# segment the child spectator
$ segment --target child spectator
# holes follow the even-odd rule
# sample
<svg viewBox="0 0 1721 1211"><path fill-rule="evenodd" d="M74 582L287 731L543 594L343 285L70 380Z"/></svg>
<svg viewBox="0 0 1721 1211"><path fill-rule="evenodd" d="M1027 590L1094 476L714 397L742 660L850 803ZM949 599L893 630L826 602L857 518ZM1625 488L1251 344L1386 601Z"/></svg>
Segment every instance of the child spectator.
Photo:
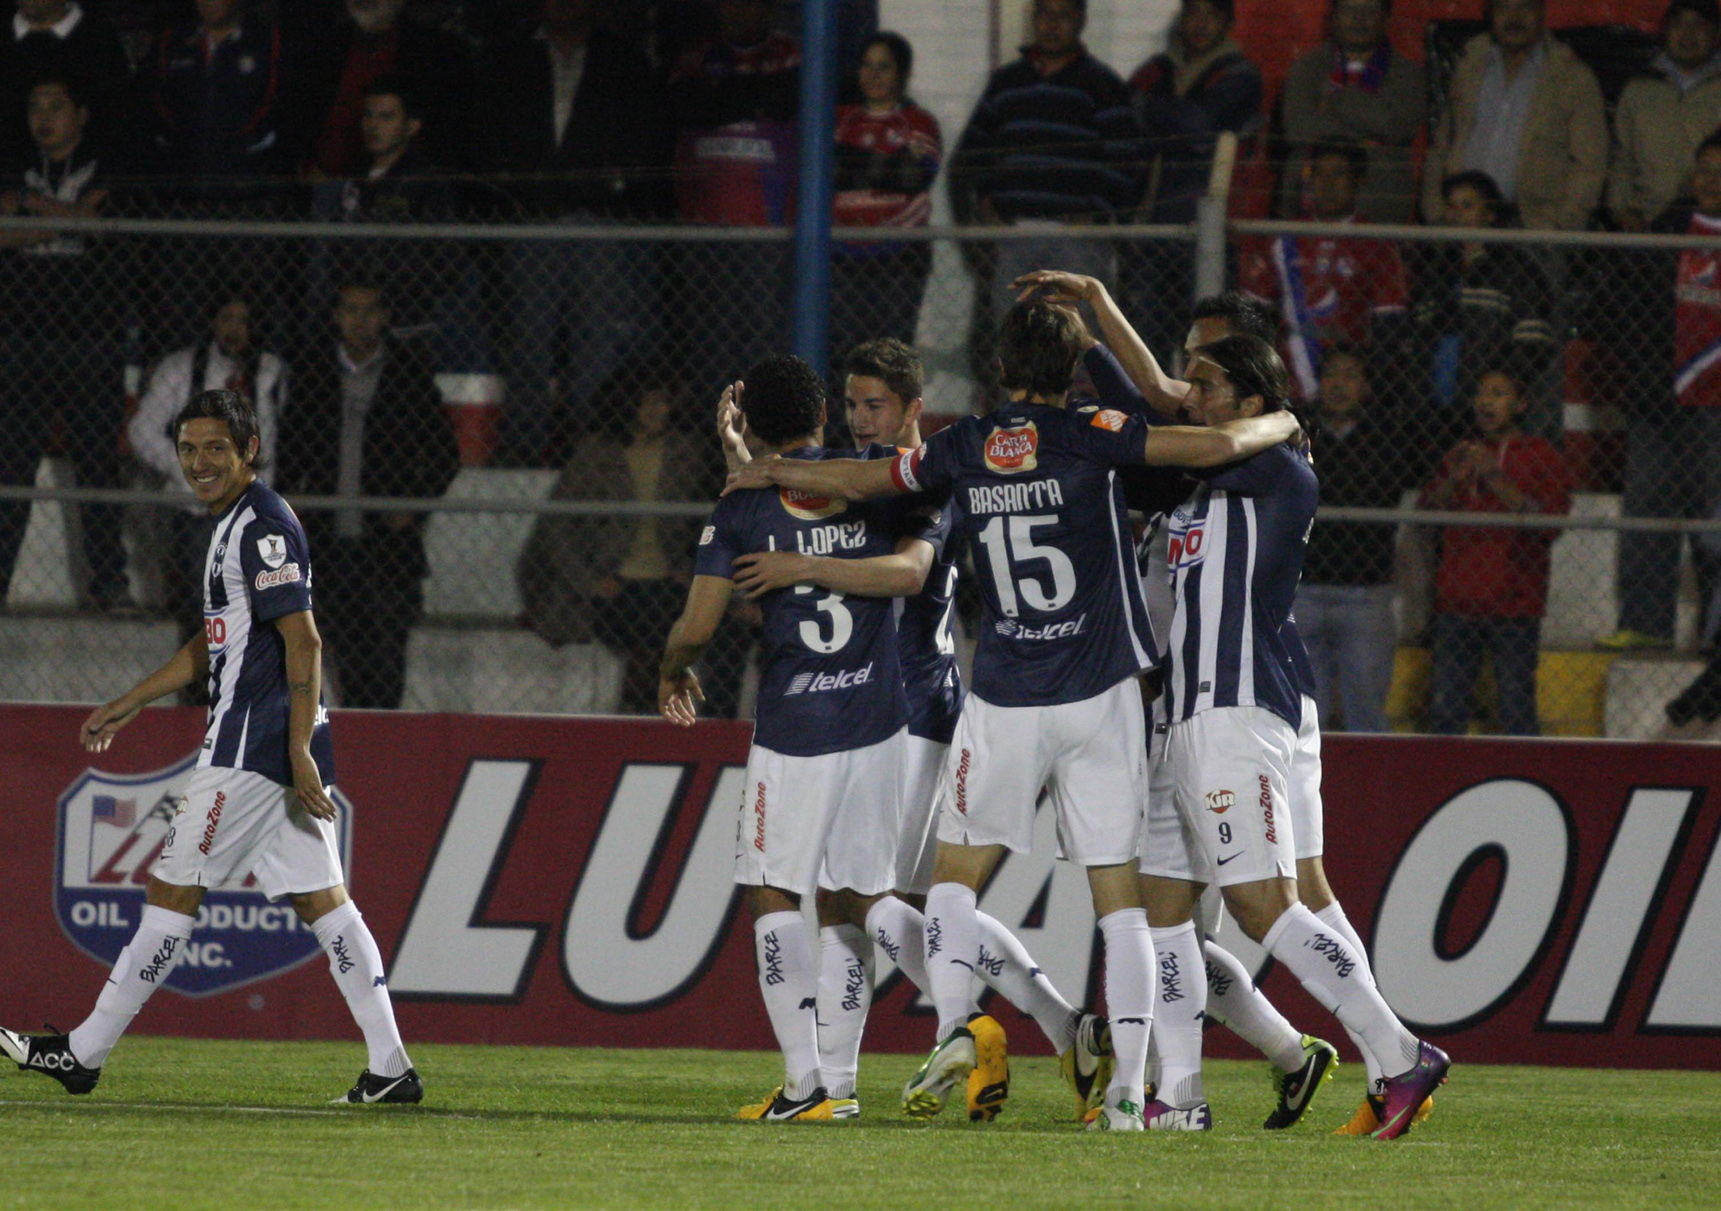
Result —
<svg viewBox="0 0 1721 1211"><path fill-rule="evenodd" d="M1442 734L1461 734L1472 715L1470 700L1485 652L1491 655L1498 692L1500 725L1506 735L1539 735L1536 713L1536 670L1541 618L1545 611L1550 573L1549 549L1559 531L1496 527L1447 527L1443 533L1436 580L1430 730ZM1473 402L1478 437L1454 445L1419 498L1424 509L1502 513L1565 515L1570 507L1566 472L1559 451L1544 438L1524 434L1520 423L1528 400L1525 383L1514 370L1494 368L1481 375Z"/></svg>

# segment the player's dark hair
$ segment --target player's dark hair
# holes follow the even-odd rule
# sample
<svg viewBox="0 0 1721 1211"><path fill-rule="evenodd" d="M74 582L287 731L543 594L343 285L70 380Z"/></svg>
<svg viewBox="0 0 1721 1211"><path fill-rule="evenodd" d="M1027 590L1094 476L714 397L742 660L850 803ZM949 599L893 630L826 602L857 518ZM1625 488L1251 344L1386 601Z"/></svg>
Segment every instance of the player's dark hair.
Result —
<svg viewBox="0 0 1721 1211"><path fill-rule="evenodd" d="M868 341L851 348L844 360L843 368L845 375L877 378L906 404L923 394L924 372L920 358L910 346L895 338L886 337Z"/></svg>
<svg viewBox="0 0 1721 1211"><path fill-rule="evenodd" d="M1016 302L1005 315L997 340L1000 385L1007 391L1024 390L1031 396L1058 397L1070 390L1074 368L1091 338L1076 311L1038 299Z"/></svg>
<svg viewBox="0 0 1721 1211"><path fill-rule="evenodd" d="M1261 397L1263 414L1282 410L1287 407L1289 399L1288 375L1280 357L1268 342L1252 335L1238 333L1200 347L1194 352L1217 365L1224 372L1239 402L1253 396Z"/></svg>
<svg viewBox="0 0 1721 1211"><path fill-rule="evenodd" d="M1221 293L1200 299L1194 306L1192 320L1216 318L1225 320L1234 332L1251 335L1265 341L1271 341L1276 334L1278 325L1277 316L1268 304L1234 289L1229 289Z"/></svg>
<svg viewBox="0 0 1721 1211"><path fill-rule="evenodd" d="M401 74L391 73L379 77L364 87L361 94L363 98L390 96L397 97L407 118L424 121L425 112L423 91L413 79Z"/></svg>
<svg viewBox="0 0 1721 1211"><path fill-rule="evenodd" d="M1330 157L1343 159L1353 181L1361 181L1367 171L1369 159L1368 150L1356 140L1332 139L1312 143L1308 150L1308 162L1312 164L1316 160Z"/></svg>
<svg viewBox="0 0 1721 1211"><path fill-rule="evenodd" d="M861 50L862 56L875 45L884 47L890 55L896 67L901 88L905 91L913 63L913 52L911 44L902 35L892 31L879 31L867 39Z"/></svg>
<svg viewBox="0 0 1721 1211"><path fill-rule="evenodd" d="M779 354L767 358L751 367L743 377L741 408L750 429L764 442L775 446L816 432L823 420L826 398L825 387L819 375L807 362L793 355Z"/></svg>
<svg viewBox="0 0 1721 1211"><path fill-rule="evenodd" d="M241 393L228 389L212 389L197 393L181 408L173 423L172 434L176 442L181 428L188 422L197 419L216 419L225 422L242 459L251 441L259 432L257 416L250 402ZM261 450L249 463L253 470L265 469L267 463Z"/></svg>

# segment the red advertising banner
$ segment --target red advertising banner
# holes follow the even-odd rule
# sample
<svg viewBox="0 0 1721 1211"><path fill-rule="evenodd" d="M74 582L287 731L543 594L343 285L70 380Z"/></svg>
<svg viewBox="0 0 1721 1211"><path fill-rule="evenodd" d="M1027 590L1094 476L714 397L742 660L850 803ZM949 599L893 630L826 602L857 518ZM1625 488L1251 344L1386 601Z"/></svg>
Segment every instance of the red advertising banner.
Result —
<svg viewBox="0 0 1721 1211"><path fill-rule="evenodd" d="M708 722L689 731L650 721L346 712L335 715L339 787L347 815L350 886L385 954L402 1027L409 1040L625 1046L769 1047L747 923L729 876L748 727ZM1721 765L1704 746L1331 737L1326 748L1328 874L1372 952L1382 989L1399 1012L1461 1061L1721 1069L1721 855L1721 808L1706 794ZM9 840L0 857L9 928L0 933L0 1002L10 1026L81 1021L141 911L143 882L202 734L198 710L148 710L93 762L74 743L83 709L0 705ZM351 1037L355 1032L308 929L250 888L211 892L185 960L138 1021L140 1031L208 1036ZM1097 1000L1100 968L1083 872L1055 862L1049 819L1036 854L1010 857L982 895L982 907L1012 927L1072 1002ZM933 1022L881 955L882 990L868 1028L868 1048L919 1051ZM1267 970L1262 985L1298 1027L1341 1041L1343 1031L1280 970ZM993 1005L1021 1052L1042 1049L1033 1022ZM1263 957L1228 925L1220 938L1254 969ZM1207 1035L1214 1055L1247 1055L1239 1041L1219 1029Z"/></svg>

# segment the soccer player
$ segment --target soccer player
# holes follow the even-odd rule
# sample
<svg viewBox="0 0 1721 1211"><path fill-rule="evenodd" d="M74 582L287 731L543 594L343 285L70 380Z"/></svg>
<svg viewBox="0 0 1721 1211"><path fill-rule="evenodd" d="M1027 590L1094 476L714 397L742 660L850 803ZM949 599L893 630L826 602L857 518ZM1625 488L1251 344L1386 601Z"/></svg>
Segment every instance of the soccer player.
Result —
<svg viewBox="0 0 1721 1211"><path fill-rule="evenodd" d="M1295 1029L1259 989L1241 963L1212 936L1217 923L1203 920L1201 930L1174 911L1167 920L1158 918L1149 888L1153 875L1143 873L1144 891L1160 977L1158 1026L1152 1036L1148 1070L1150 1103L1163 1085L1168 1105L1184 1113L1160 1113L1148 1122L1157 1129L1206 1129L1212 1122L1200 1085L1201 1033L1207 1021L1224 1025L1260 1051L1272 1065L1277 1104L1263 1124L1266 1129L1285 1129L1298 1123L1337 1064L1336 1051L1324 1040ZM1164 371L1098 280L1059 271L1040 271L1017 280L1024 295L1046 290L1055 299L1090 304L1116 361L1091 351L1084 357L1091 376L1108 405L1127 412L1151 410L1169 417L1183 412L1191 384ZM1126 501L1150 520L1136 553L1145 595L1157 634L1168 634L1174 609L1163 543L1158 538L1162 520L1194 487L1189 479L1173 485L1126 468L1122 474ZM1319 915L1333 899L1323 871L1318 732L1308 770L1309 747L1299 748L1297 787L1314 792L1293 797L1300 897ZM1265 303L1233 290L1197 301L1183 349L1186 361L1203 345L1240 333L1271 341L1277 322ZM1150 755L1149 821L1143 836L1145 861L1194 840L1183 835L1172 800L1172 774L1160 753L1167 725L1164 697L1155 688ZM1175 1081L1165 1082L1160 1059L1167 1046L1178 1058L1173 1064ZM1187 974L1199 967L1205 972L1205 988ZM1120 363L1130 381L1122 382L1116 372ZM1313 694L1312 674L1304 690Z"/></svg>
<svg viewBox="0 0 1721 1211"><path fill-rule="evenodd" d="M909 715L903 760L903 824L897 854L895 895L881 897L867 913L864 930L842 919L822 920L819 1012L821 1061L832 1096L846 1096L853 1083L864 1021L872 999L874 945L892 957L916 986L925 992L923 913L937 842L934 813L938 781L961 707L962 690L951 627L958 555L955 543L947 544L918 594L903 600L898 617L898 645ZM1077 1103L1077 1118L1098 1105L1113 1068L1105 1019L1070 1006L1014 934L988 913L978 912L981 954L976 977L1035 1020L1051 1044ZM921 447L924 371L915 350L893 337L858 344L845 358L845 409L855 445L886 444L905 451ZM975 1036L978 1063L966 1082L969 1118L990 1122L1007 1101L1009 1076L1004 1032L991 1016L973 1012L967 1025ZM855 575L857 563L779 551L759 556L751 571L774 570L773 586L802 582L832 588L832 575ZM749 460L737 446L732 388L719 404L719 432L734 468Z"/></svg>
<svg viewBox="0 0 1721 1211"><path fill-rule="evenodd" d="M107 1056L152 993L164 983L184 953L205 891L252 873L270 899L287 898L330 957L330 971L367 1043L368 1065L339 1103L419 1103L424 1089L396 1030L381 953L345 886L333 825L333 747L321 690L320 640L312 612L312 565L301 524L286 503L258 478L259 441L256 414L244 397L229 389L197 393L183 406L174 425L181 468L195 495L215 517L205 582L204 630L131 690L94 710L79 729L84 749L101 753L145 705L207 676L210 706L206 739L149 882L140 927L118 959L88 1018L68 1035L28 1036L0 1028L0 1049L20 1067L50 1075L75 1095L94 1089Z"/></svg>
<svg viewBox="0 0 1721 1211"><path fill-rule="evenodd" d="M659 708L670 721L691 726L701 694L692 666L710 643L736 589L758 596L765 616L758 714L737 833L736 881L749 887L761 991L785 1064L785 1081L759 1104L742 1108L738 1117L771 1121L827 1121L858 1116L851 1072L838 1074L852 1087L846 1096L832 1096L822 1070L816 1017L819 965L799 905L817 891L821 922L858 925L894 880L900 812L902 738L907 721L891 597L918 593L949 529L941 511L889 502L861 505L792 490L730 494L718 503L700 539L686 605L669 636L660 669ZM787 355L769 358L747 371L739 404L746 431L763 447L790 462L817 462L833 455L818 444L826 414L823 384L807 363ZM771 551L833 557L820 573L823 589L784 569Z"/></svg>
<svg viewBox="0 0 1721 1211"><path fill-rule="evenodd" d="M1008 398L988 416L966 418L891 462L760 459L733 475L730 488L772 485L851 501L901 492L952 492L964 535L976 541L984 611L971 688L941 781L939 844L925 915L926 964L939 1022L936 1046L903 1095L910 1114L935 1113L945 1094L975 1067L975 1040L965 1024L979 947L975 895L1004 853L1029 849L1040 788L1049 791L1065 857L1086 867L1106 950L1105 982L1117 1066L1092 1127L1141 1131L1142 1081L1151 1011L1151 949L1133 865L1145 784L1145 737L1134 675L1156 663L1154 643L1131 564L1130 540L1114 467L1130 463L1217 465L1289 438L1300 430L1293 418L1272 416L1216 429L1149 427L1142 418L1068 400L1074 365L1091 340L1074 310L1032 300L1011 308L999 336L1000 380Z"/></svg>

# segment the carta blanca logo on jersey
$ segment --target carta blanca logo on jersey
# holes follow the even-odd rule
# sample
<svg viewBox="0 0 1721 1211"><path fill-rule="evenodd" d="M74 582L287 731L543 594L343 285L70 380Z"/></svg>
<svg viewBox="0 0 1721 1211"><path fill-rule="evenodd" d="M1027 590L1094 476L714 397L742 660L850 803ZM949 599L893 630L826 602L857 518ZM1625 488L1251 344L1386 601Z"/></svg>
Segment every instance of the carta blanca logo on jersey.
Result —
<svg viewBox="0 0 1721 1211"><path fill-rule="evenodd" d="M821 496L787 487L779 487L779 499L782 507L793 516L802 520L821 520L845 511L847 507L846 501Z"/></svg>
<svg viewBox="0 0 1721 1211"><path fill-rule="evenodd" d="M834 673L822 673L808 672L795 675L790 681L785 691L785 696L816 693L853 688L870 683L875 663L870 662L863 667Z"/></svg>
<svg viewBox="0 0 1721 1211"><path fill-rule="evenodd" d="M1002 473L1016 473L1036 469L1039 437L1036 423L1029 421L1017 427L998 429L988 436L984 449L984 463L988 469Z"/></svg>
<svg viewBox="0 0 1721 1211"><path fill-rule="evenodd" d="M1085 613L1074 619L1058 623L1048 623L1038 627L1026 625L1015 619L1000 619L995 624L995 631L1002 637L1019 641L1059 640L1076 637L1084 633L1087 615Z"/></svg>
<svg viewBox="0 0 1721 1211"><path fill-rule="evenodd" d="M184 792L196 762L197 751L168 767L143 774L116 774L86 769L59 797L54 899L57 921L73 945L102 964L113 964L140 922L150 872L176 826L192 832L180 842L195 845L205 836L212 805L194 813L185 811ZM182 957L162 985L185 995L206 996L279 975L323 953L314 935L287 903L270 903L247 875L241 882L208 891ZM344 866L349 850L351 804L337 791L334 797L341 809L335 830ZM235 810L230 790L220 801L224 815Z"/></svg>

